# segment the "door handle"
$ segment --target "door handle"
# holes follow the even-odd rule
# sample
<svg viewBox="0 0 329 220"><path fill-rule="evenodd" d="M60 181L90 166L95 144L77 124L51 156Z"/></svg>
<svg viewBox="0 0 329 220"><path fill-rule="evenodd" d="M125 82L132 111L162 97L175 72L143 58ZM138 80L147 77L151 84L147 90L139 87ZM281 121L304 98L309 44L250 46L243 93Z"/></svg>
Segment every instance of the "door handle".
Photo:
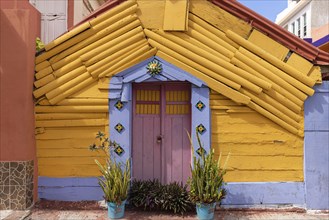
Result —
<svg viewBox="0 0 329 220"><path fill-rule="evenodd" d="M156 138L157 143L161 143L163 138L163 136L162 135L158 135Z"/></svg>

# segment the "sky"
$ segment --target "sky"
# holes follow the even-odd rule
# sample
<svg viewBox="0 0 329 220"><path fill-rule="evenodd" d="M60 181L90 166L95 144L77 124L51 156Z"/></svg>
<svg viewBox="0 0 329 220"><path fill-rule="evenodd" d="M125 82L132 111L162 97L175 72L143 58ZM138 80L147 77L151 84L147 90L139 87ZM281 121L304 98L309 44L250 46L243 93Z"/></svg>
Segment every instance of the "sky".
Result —
<svg viewBox="0 0 329 220"><path fill-rule="evenodd" d="M237 0L241 3L259 14L260 14L265 17L274 22L277 14L284 10L287 6L287 0Z"/></svg>

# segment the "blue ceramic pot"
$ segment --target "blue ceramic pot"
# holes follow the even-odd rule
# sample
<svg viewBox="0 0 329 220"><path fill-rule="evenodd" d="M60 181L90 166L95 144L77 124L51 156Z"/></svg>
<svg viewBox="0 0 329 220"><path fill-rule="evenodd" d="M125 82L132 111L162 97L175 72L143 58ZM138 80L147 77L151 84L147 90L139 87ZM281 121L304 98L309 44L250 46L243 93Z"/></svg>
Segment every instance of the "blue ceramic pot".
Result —
<svg viewBox="0 0 329 220"><path fill-rule="evenodd" d="M107 205L108 203L108 217L112 219L118 219L123 218L125 209L125 205L126 201L125 199L120 205L118 205L115 203L108 202Z"/></svg>
<svg viewBox="0 0 329 220"><path fill-rule="evenodd" d="M197 214L198 219L203 220L210 220L214 219L214 214L216 203L215 201L214 203L208 204L204 203L198 204L196 204L196 208Z"/></svg>

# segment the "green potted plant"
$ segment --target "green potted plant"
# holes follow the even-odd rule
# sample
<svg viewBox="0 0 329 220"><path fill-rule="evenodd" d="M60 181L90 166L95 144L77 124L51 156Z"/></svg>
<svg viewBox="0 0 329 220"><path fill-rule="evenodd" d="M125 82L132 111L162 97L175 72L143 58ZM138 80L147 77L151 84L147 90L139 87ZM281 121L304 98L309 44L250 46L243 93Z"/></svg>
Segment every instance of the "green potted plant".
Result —
<svg viewBox="0 0 329 220"><path fill-rule="evenodd" d="M223 178L226 172L225 168L229 157L228 155L223 167L221 167L221 155L218 157L217 162L214 158L214 150L208 153L204 149L201 143L199 135L196 130L196 134L199 146L201 149L201 157L196 157L194 153L192 142L190 137L193 153L193 165L191 165L191 176L188 181L188 184L190 188L190 198L196 205L197 217L202 220L209 219L214 219L214 212L216 204L225 198L226 192L224 188L224 182Z"/></svg>
<svg viewBox="0 0 329 220"><path fill-rule="evenodd" d="M109 140L104 133L98 132L96 136L100 143L99 145L93 144L89 146L90 150L96 151L100 150L104 152L106 156L106 160L105 164L101 164L96 158L95 160L96 164L97 164L102 175L98 177L99 183L102 189L104 194L104 198L107 203L108 207L108 217L112 219L116 219L121 218L124 216L125 205L129 190L131 178L130 171L130 160L128 159L125 164L120 163L116 162L115 158L113 157L111 152L118 144Z"/></svg>

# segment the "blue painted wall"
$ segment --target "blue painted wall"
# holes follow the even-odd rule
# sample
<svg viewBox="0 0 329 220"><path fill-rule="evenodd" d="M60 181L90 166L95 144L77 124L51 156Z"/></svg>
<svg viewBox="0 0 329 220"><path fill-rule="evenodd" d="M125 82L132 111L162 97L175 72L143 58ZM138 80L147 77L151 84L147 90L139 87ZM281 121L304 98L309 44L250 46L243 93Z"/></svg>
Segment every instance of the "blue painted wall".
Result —
<svg viewBox="0 0 329 220"><path fill-rule="evenodd" d="M305 166L305 181L306 203L306 209L325 210L329 210L329 81L324 81L322 85L315 87L316 93L307 99L304 107L305 121L305 139L304 144Z"/></svg>

